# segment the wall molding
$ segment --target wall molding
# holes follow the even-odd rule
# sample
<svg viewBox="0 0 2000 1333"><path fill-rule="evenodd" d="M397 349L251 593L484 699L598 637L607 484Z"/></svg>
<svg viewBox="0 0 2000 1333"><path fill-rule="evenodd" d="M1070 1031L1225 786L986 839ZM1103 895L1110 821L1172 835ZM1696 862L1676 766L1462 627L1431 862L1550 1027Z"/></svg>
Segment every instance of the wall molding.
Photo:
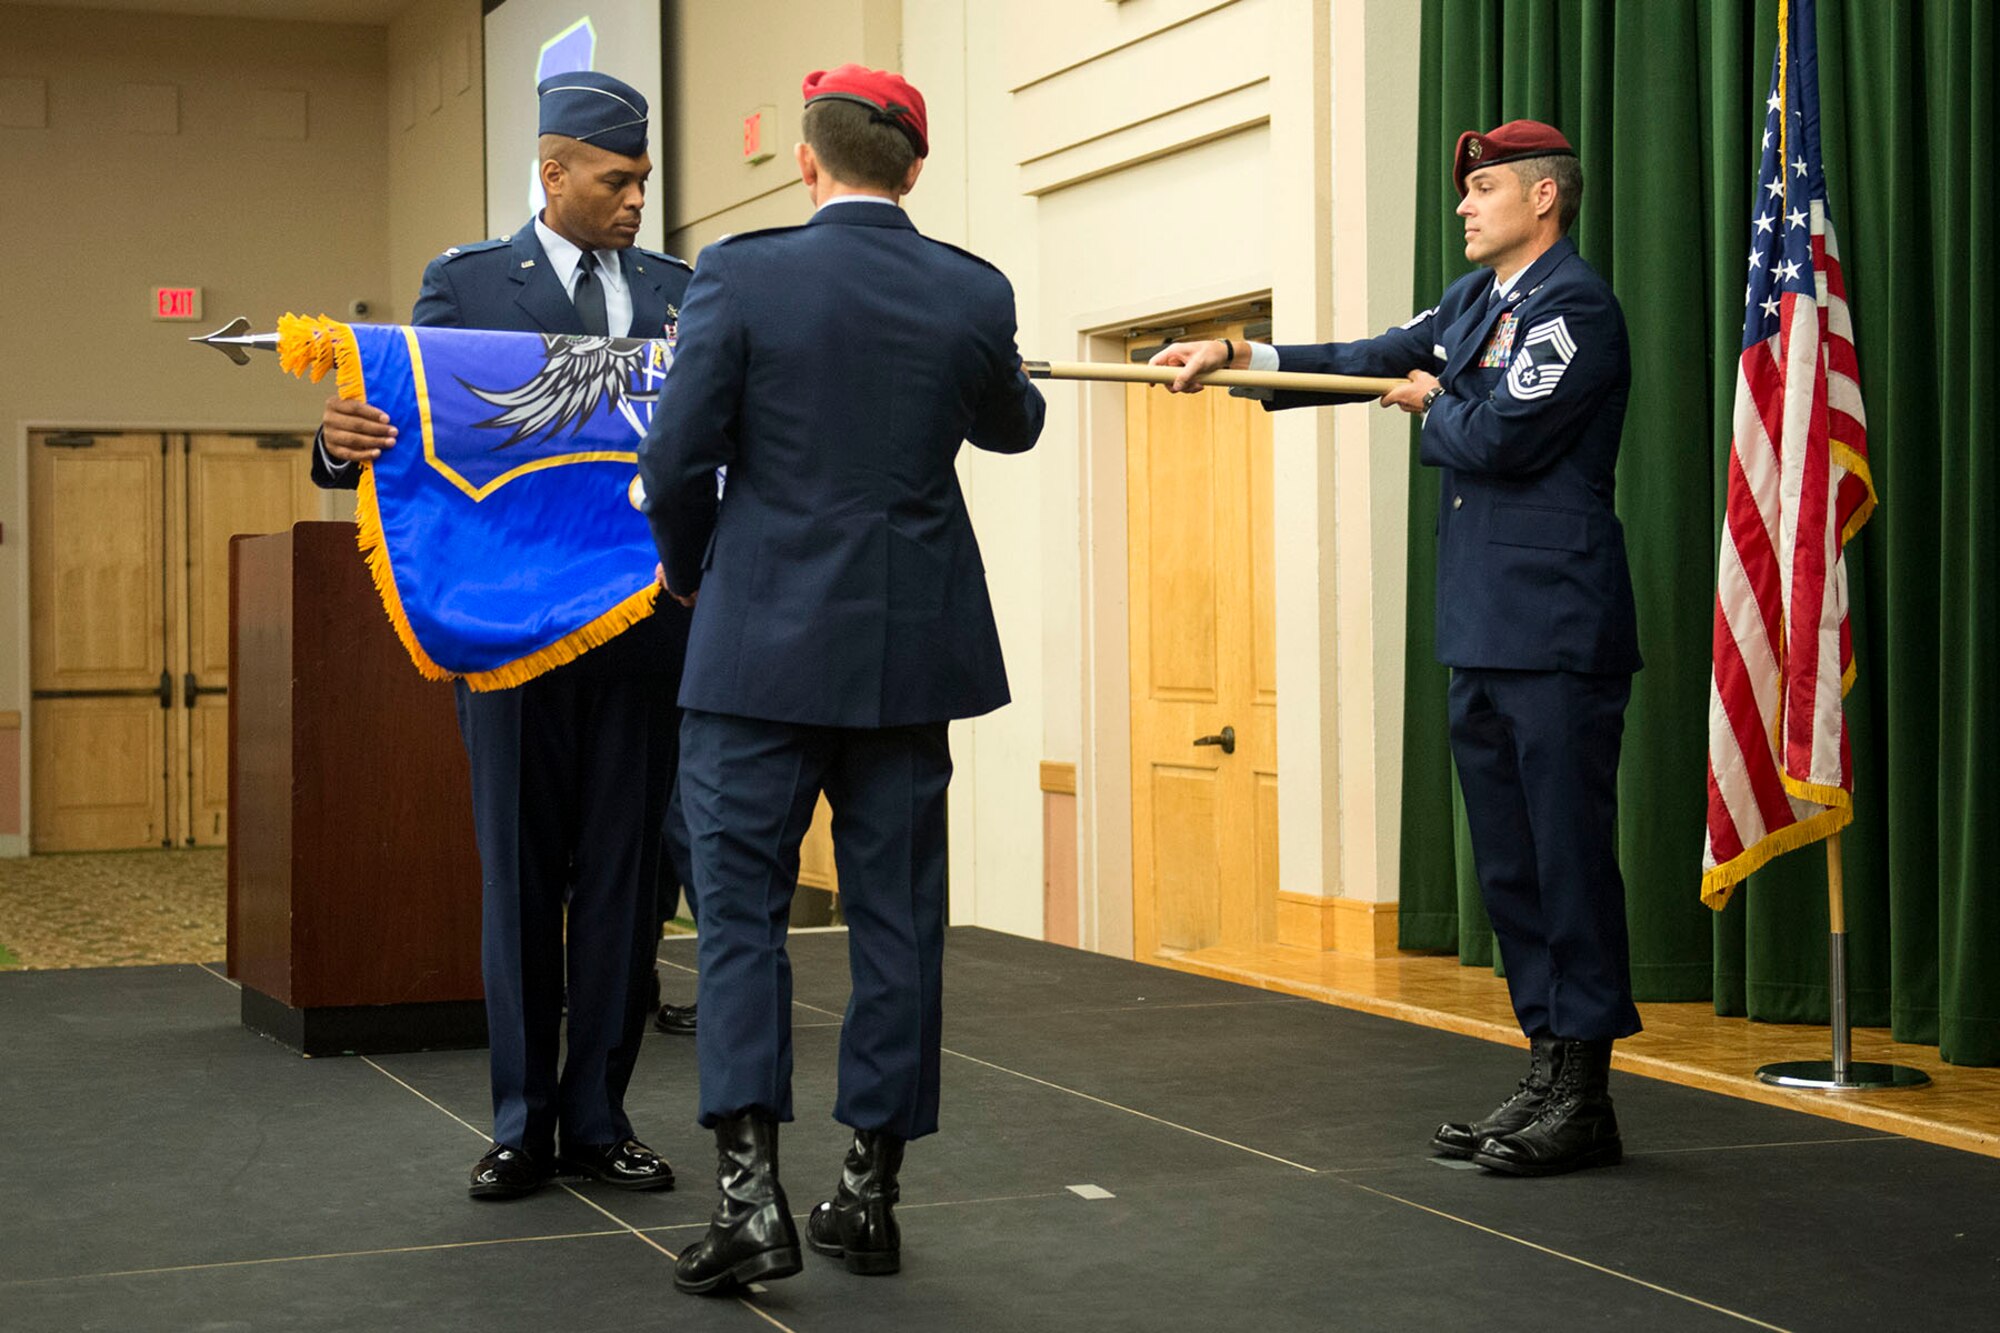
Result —
<svg viewBox="0 0 2000 1333"><path fill-rule="evenodd" d="M1073 796L1077 794L1077 764L1042 760L1040 764L1039 788L1045 793Z"/></svg>
<svg viewBox="0 0 2000 1333"><path fill-rule="evenodd" d="M1318 952L1335 952L1358 957L1383 958L1397 955L1398 903L1356 899L1279 891L1277 909L1278 944Z"/></svg>
<svg viewBox="0 0 2000 1333"><path fill-rule="evenodd" d="M22 726L22 713L18 710L0 710L0 731L19 731Z"/></svg>

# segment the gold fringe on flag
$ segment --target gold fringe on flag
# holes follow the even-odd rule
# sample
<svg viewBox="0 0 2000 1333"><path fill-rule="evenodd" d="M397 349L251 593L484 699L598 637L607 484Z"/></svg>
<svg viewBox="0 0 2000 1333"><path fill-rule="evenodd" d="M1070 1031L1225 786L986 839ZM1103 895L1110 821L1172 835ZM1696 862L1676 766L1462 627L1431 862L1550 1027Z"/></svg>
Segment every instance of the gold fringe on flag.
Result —
<svg viewBox="0 0 2000 1333"><path fill-rule="evenodd" d="M462 677L472 691L485 692L513 688L576 659L591 649L603 645L654 612L659 588L650 584L577 629L519 659L485 671L458 673L437 664L420 644L401 601L389 554L371 467L363 466L357 490L357 544L392 627L420 675L437 682ZM318 384L332 370L340 396L367 401L359 347L349 326L324 316L306 317L288 313L279 320L279 358L283 371Z"/></svg>

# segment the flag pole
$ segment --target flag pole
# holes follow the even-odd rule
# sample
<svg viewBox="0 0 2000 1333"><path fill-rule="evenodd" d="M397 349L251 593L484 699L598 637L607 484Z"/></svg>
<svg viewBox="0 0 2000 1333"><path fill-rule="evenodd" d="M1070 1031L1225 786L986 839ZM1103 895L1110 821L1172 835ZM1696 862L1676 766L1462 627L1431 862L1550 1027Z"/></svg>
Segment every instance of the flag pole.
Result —
<svg viewBox="0 0 2000 1333"><path fill-rule="evenodd" d="M1828 980L1832 1050L1832 1061L1802 1061L1773 1063L1759 1068L1756 1076L1765 1083L1788 1087L1833 1091L1870 1090L1919 1087L1931 1082L1923 1071L1904 1065L1851 1061L1851 1033L1847 1000L1846 955L1847 938L1841 830L1836 830L1825 840L1830 931Z"/></svg>
<svg viewBox="0 0 2000 1333"><path fill-rule="evenodd" d="M1379 397L1408 383L1407 379L1277 371L1215 370L1197 377L1202 385L1304 392L1333 393ZM1099 362L1030 361L1024 359L1023 370L1032 379L1138 383L1170 385L1181 373L1178 367Z"/></svg>

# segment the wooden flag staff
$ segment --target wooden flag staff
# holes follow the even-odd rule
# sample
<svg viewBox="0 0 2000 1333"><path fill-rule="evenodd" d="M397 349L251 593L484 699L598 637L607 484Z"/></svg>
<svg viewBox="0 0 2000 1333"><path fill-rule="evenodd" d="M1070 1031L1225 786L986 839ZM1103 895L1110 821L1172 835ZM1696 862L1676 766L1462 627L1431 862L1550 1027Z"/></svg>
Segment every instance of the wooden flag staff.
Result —
<svg viewBox="0 0 2000 1333"><path fill-rule="evenodd" d="M1829 991L1833 1054L1832 1061L1798 1061L1774 1063L1758 1068L1757 1077L1763 1082L1787 1087L1823 1090L1865 1090L1917 1087L1931 1082L1927 1075L1913 1067L1875 1062L1854 1063L1851 1059L1851 1034L1847 1008L1845 905L1841 831L1836 830L1825 840L1827 863L1830 926Z"/></svg>
<svg viewBox="0 0 2000 1333"><path fill-rule="evenodd" d="M1378 397L1406 384L1405 379L1270 371L1218 370L1199 377L1204 385L1360 395ZM1181 373L1176 367L1103 362L1060 362L1025 360L1022 368L1031 379L1125 382L1168 385Z"/></svg>

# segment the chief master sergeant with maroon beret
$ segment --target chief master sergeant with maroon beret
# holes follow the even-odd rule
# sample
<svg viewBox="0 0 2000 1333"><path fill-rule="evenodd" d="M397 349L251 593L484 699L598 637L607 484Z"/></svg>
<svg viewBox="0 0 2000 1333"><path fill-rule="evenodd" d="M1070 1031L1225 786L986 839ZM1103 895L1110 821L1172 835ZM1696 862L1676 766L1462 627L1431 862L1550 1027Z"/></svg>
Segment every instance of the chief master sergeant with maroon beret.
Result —
<svg viewBox="0 0 2000 1333"><path fill-rule="evenodd" d="M1514 1010L1531 1049L1529 1071L1516 1092L1483 1120L1440 1125L1431 1142L1435 1152L1513 1175L1545 1175L1619 1162L1622 1147L1607 1087L1613 1041L1641 1029L1630 988L1624 891L1616 854L1616 773L1631 674L1641 666L1631 585L1614 498L1614 471L1631 378L1626 334L1618 300L1567 239L1581 200L1582 177L1572 145L1552 126L1523 120L1460 136L1454 166L1468 260L1482 267L1451 285L1436 306L1378 337L1348 343L1270 347L1222 341L1172 344L1153 362L1185 368L1173 388L1198 391L1195 375L1226 367L1408 378L1381 401L1422 417L1420 460L1443 471L1437 530L1436 644L1439 660L1451 669L1448 724L1484 902L1499 942ZM1323 394L1278 393L1265 406L1283 408L1364 400Z"/></svg>

